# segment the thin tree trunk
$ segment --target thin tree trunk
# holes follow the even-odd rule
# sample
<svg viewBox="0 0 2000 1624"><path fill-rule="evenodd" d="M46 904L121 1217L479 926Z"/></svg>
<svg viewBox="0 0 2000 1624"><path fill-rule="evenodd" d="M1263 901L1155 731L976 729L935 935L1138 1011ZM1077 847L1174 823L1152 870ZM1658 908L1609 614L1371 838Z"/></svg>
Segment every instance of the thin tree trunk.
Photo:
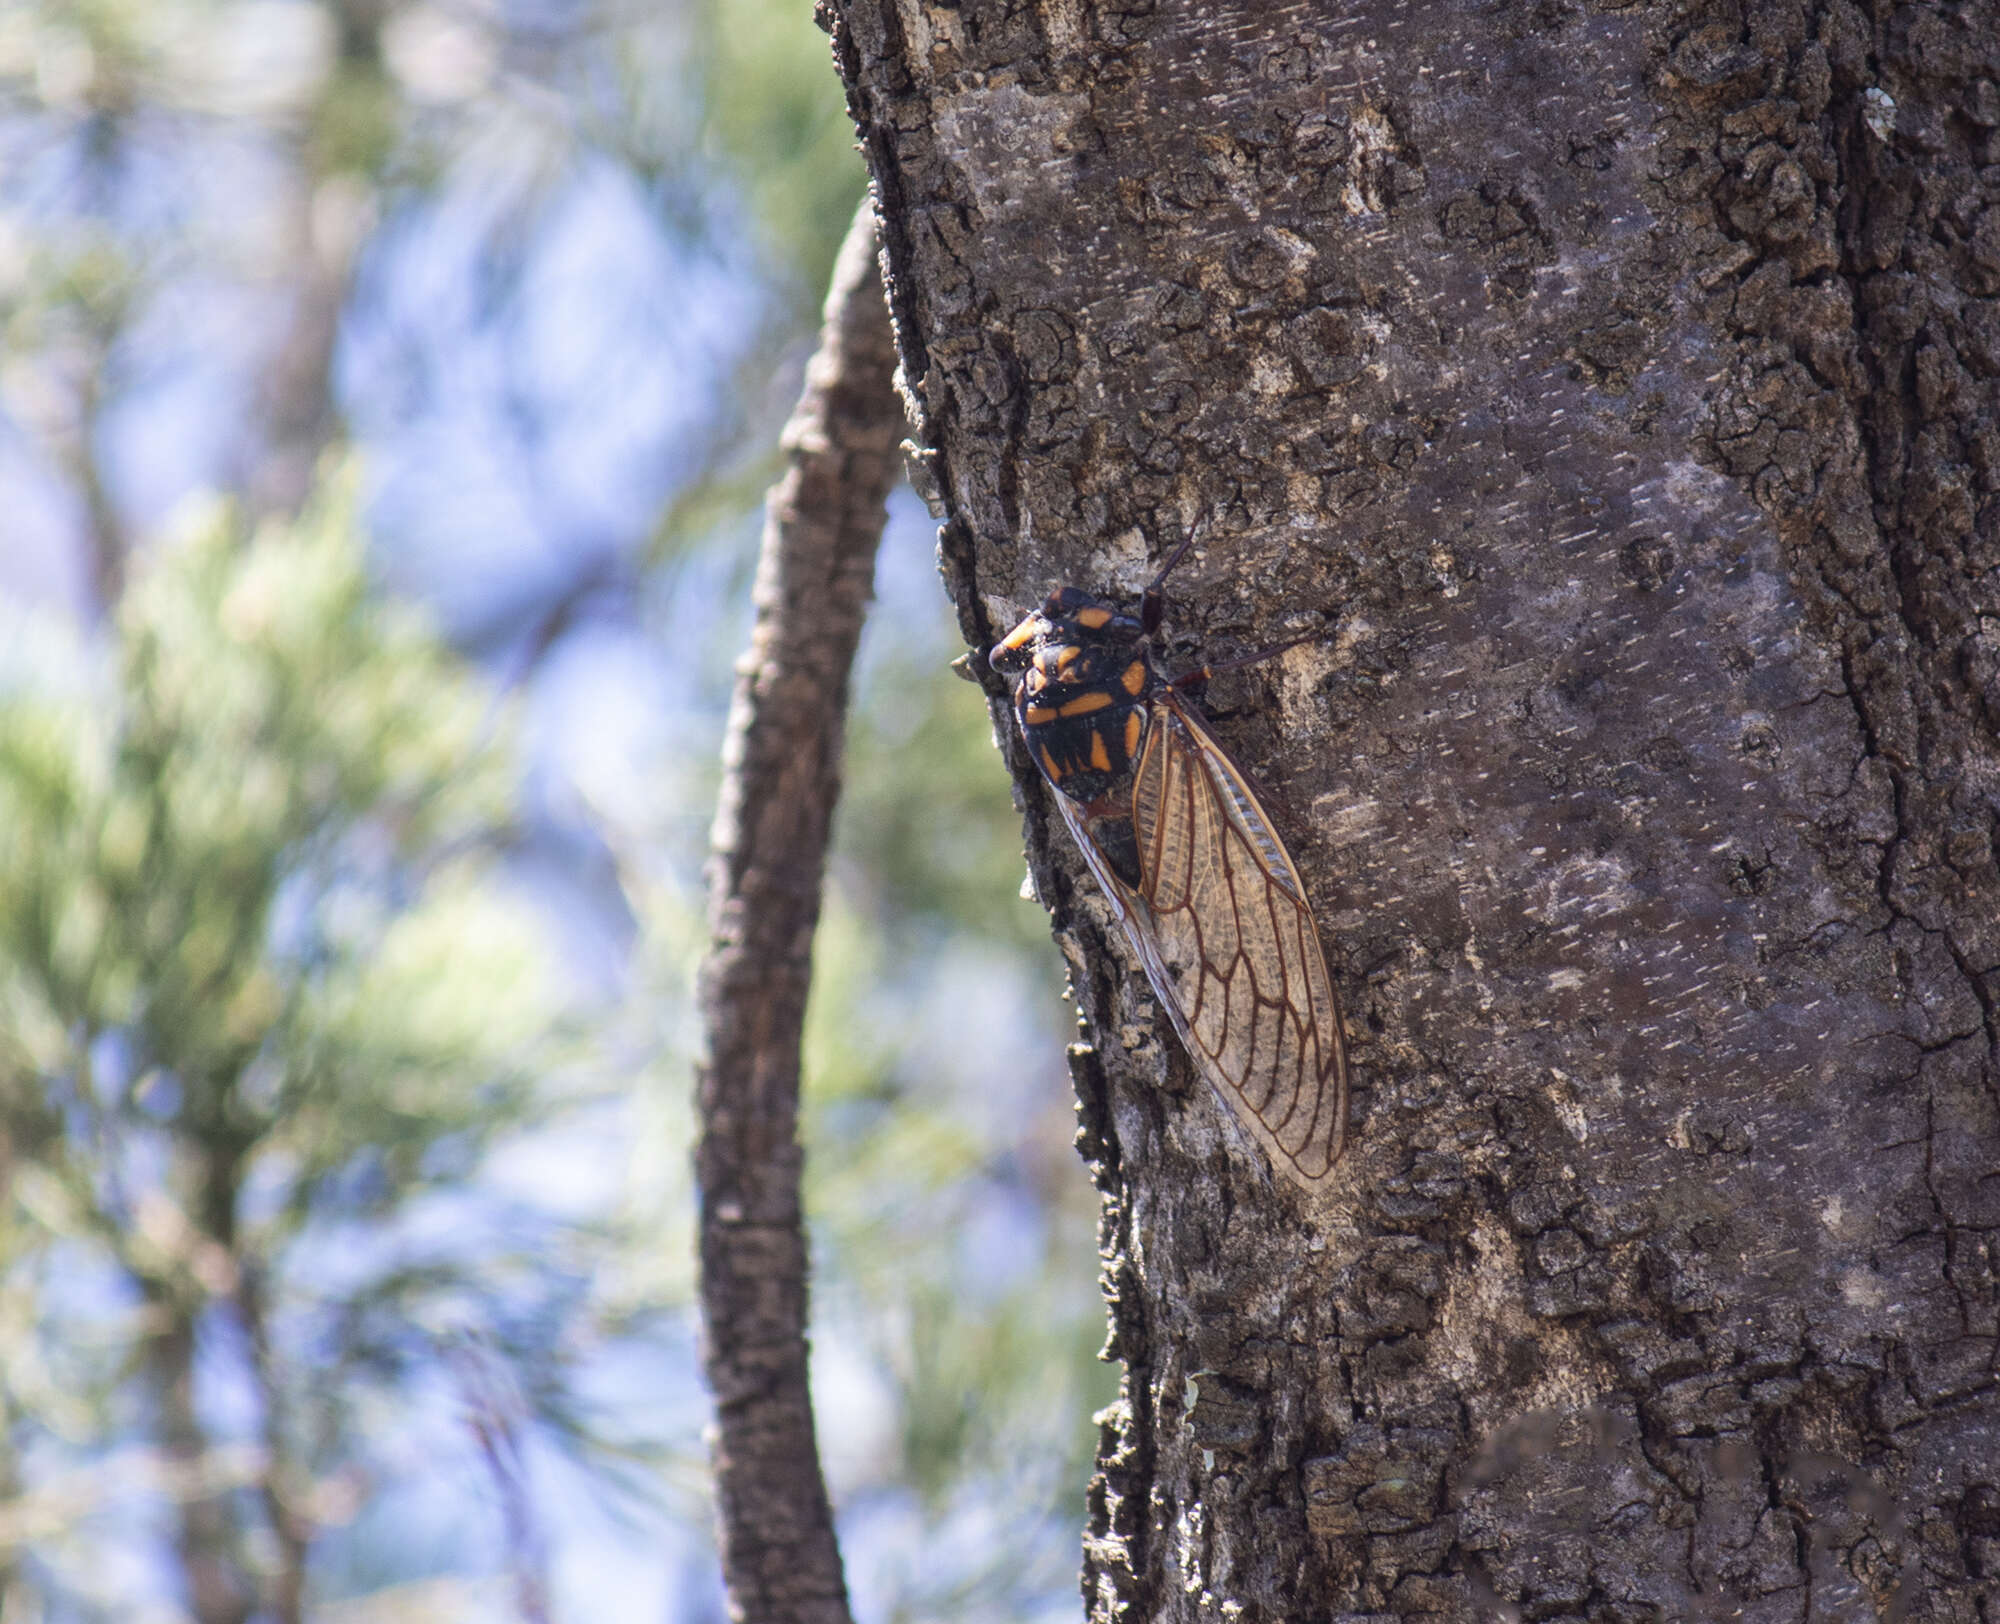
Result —
<svg viewBox="0 0 2000 1624"><path fill-rule="evenodd" d="M310 1489L310 1469L293 1458L287 1396L270 1333L266 1265L260 1261L241 1260L236 1302L249 1350L251 1375L261 1419L262 1457L257 1489L276 1549L276 1562L263 1587L272 1624L303 1624L308 1560L316 1528L303 1503Z"/></svg>
<svg viewBox="0 0 2000 1624"><path fill-rule="evenodd" d="M337 206L321 195L321 179L309 169L294 179L295 195L286 201L291 254L286 281L290 303L284 334L259 380L257 429L262 439L245 479L245 497L253 513L289 517L297 513L311 491L320 457L340 429L332 389L333 358L359 243L359 225L336 216L364 209L358 182L353 185L354 197Z"/></svg>
<svg viewBox="0 0 2000 1624"><path fill-rule="evenodd" d="M75 483L82 508L82 542L92 610L99 620L108 622L114 614L125 584L132 540L105 476L97 445L105 409L105 391L111 351L120 333L114 328L106 332L93 329L78 391L74 435L58 452Z"/></svg>
<svg viewBox="0 0 2000 1624"><path fill-rule="evenodd" d="M285 261L279 268L288 306L283 334L257 382L257 442L243 477L245 498L253 514L289 517L297 512L310 493L321 456L341 432L333 384L334 356L359 254L376 205L375 174L342 151L334 128L344 116L342 98L355 99L362 87L385 76L380 35L391 8L381 0L340 0L328 8L337 29L338 51L319 104L307 110L282 205ZM351 167L334 167L329 158L342 156Z"/></svg>
<svg viewBox="0 0 2000 1624"><path fill-rule="evenodd" d="M1355 1137L1333 1200L1311 1208L1278 1181L1189 1070L1010 730L1036 867L1095 1039L1076 1053L1085 1146L1106 1192L1102 1234L1123 1397L1103 1429L1083 1574L1091 1619L1993 1619L2000 1568L2000 444L2000 6L1807 3L1267 6L1112 0L1063 9L831 0L824 9L878 192L899 342L946 521L942 549L969 637L990 642L1055 582L1131 592L1201 513L1212 528L1175 583L1169 667L1319 628L1322 641L1216 684L1222 731L1288 816L1346 1006L1356 1068Z"/></svg>
<svg viewBox="0 0 2000 1624"><path fill-rule="evenodd" d="M168 1481L178 1487L177 1555L194 1624L245 1624L254 1610L256 1585L242 1560L236 1523L229 1506L229 1489L205 1487L210 1448L194 1399L196 1331L188 1308L160 1294L154 1298L160 1312L169 1317L169 1326L150 1343L149 1362L159 1414L160 1447L168 1468Z"/></svg>
<svg viewBox="0 0 2000 1624"><path fill-rule="evenodd" d="M732 704L710 875L712 945L699 980L708 1049L698 1077L702 1132L697 1158L706 1368L719 1410L715 1460L723 1565L733 1617L759 1624L847 1624L849 1613L830 1509L819 1466L807 1380L807 1256L799 1187L802 1155L796 1137L801 1036L827 840L834 808L850 665L859 636L904 422L892 384L893 344L877 268L871 205L863 203L836 267L819 349L785 436L791 466L771 493L756 587L757 621Z"/></svg>

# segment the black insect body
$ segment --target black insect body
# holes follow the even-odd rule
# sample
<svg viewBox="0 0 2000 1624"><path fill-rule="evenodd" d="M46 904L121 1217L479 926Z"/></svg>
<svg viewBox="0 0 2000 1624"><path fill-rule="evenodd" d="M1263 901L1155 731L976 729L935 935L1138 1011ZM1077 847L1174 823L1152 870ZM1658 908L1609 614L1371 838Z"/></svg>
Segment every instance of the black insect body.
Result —
<svg viewBox="0 0 2000 1624"><path fill-rule="evenodd" d="M1123 883L1136 889L1142 882L1132 822L1132 781L1152 710L1167 686L1154 670L1144 643L1149 633L1141 621L1076 588L1060 588L990 653L989 664L1015 679L1015 714L1031 751L1048 781L1080 806L1089 838Z"/></svg>
<svg viewBox="0 0 2000 1624"><path fill-rule="evenodd" d="M1013 680L1016 719L1068 825L1190 1055L1282 1172L1311 1190L1327 1180L1346 1143L1347 1077L1339 1011L1299 872L1252 787L1183 690L1214 667L1168 682L1153 667L1146 643L1162 620L1164 579L1192 543L1190 536L1147 589L1136 616L1073 586L1059 589L988 653L989 664Z"/></svg>

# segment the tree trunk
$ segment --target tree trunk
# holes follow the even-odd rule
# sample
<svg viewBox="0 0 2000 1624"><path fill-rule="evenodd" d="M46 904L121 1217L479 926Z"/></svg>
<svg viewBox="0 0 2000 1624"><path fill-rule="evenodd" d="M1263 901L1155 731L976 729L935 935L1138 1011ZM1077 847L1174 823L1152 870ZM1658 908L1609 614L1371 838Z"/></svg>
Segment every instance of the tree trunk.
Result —
<svg viewBox="0 0 2000 1624"><path fill-rule="evenodd" d="M1279 1181L1195 1076L1110 923L1009 723L1000 726L1090 1041L1074 1052L1085 1148L1105 1191L1102 1238L1123 1397L1105 1423L1084 1551L1092 1619L2000 1619L2000 873L2000 412L2000 6L1514 4L1314 7L1134 0L1068 7L835 0L824 6L880 197L903 367L923 416L949 579L969 641L986 646L1057 582L1130 593L1201 514L1211 528L1172 582L1167 670L1319 628L1319 641L1216 683L1210 713L1269 795L1307 877L1346 1010L1355 1068L1354 1136L1330 1203L1311 1207Z"/></svg>
<svg viewBox="0 0 2000 1624"><path fill-rule="evenodd" d="M161 1293L153 1299L168 1324L151 1342L148 1360L157 1405L160 1448L168 1469L167 1480L177 1501L176 1553L186 1593L187 1612L195 1624L245 1624L255 1609L256 1580L244 1563L229 1485L208 1484L210 1453L207 1430L199 1415L195 1396L196 1332L193 1314Z"/></svg>
<svg viewBox="0 0 2000 1624"><path fill-rule="evenodd" d="M308 1509L312 1475L309 1462L294 1458L292 1417L282 1369L271 1337L268 1263L260 1258L239 1255L240 1272L234 1299L248 1349L249 1374L259 1412L262 1453L256 1488L268 1525L273 1550L263 1586L265 1607L271 1624L304 1624L309 1556L317 1529Z"/></svg>
<svg viewBox="0 0 2000 1624"><path fill-rule="evenodd" d="M709 872L711 945L697 980L706 1046L696 1071L701 1134L696 1153L704 1365L717 1405L713 1458L723 1574L736 1624L850 1624L846 1587L819 1458L807 1376L807 1253L797 1132L801 1046L826 853L836 803L849 678L868 600L904 422L893 384L894 357L869 203L862 202L835 267L818 348L783 438L789 466L769 497L755 592L757 619L732 702Z"/></svg>

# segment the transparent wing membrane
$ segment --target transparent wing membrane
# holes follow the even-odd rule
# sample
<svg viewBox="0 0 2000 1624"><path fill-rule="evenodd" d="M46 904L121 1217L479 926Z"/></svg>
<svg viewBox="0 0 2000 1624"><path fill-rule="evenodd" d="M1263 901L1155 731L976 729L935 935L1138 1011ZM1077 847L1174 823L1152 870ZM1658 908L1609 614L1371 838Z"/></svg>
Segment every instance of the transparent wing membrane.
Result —
<svg viewBox="0 0 2000 1624"><path fill-rule="evenodd" d="M1066 795L1054 796L1192 1058L1283 1173L1311 1189L1327 1178L1345 1146L1348 1084L1339 1013L1299 873L1249 784L1197 712L1167 692L1156 700L1131 792L1142 884L1136 890L1117 878Z"/></svg>

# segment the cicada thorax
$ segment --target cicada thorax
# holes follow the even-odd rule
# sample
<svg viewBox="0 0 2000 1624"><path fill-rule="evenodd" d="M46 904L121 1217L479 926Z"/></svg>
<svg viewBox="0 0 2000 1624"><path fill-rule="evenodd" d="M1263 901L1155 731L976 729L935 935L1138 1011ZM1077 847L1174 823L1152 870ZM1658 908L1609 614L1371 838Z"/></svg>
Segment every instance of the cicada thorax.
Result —
<svg viewBox="0 0 2000 1624"><path fill-rule="evenodd" d="M1136 887L1140 877L1132 818L1133 779L1158 695L1166 686L1150 662L1142 621L1076 588L1065 588L1051 594L1039 612L1026 618L988 657L996 668L1015 677L1014 709L1025 741L1050 784L1077 805L1090 833L1119 877Z"/></svg>

